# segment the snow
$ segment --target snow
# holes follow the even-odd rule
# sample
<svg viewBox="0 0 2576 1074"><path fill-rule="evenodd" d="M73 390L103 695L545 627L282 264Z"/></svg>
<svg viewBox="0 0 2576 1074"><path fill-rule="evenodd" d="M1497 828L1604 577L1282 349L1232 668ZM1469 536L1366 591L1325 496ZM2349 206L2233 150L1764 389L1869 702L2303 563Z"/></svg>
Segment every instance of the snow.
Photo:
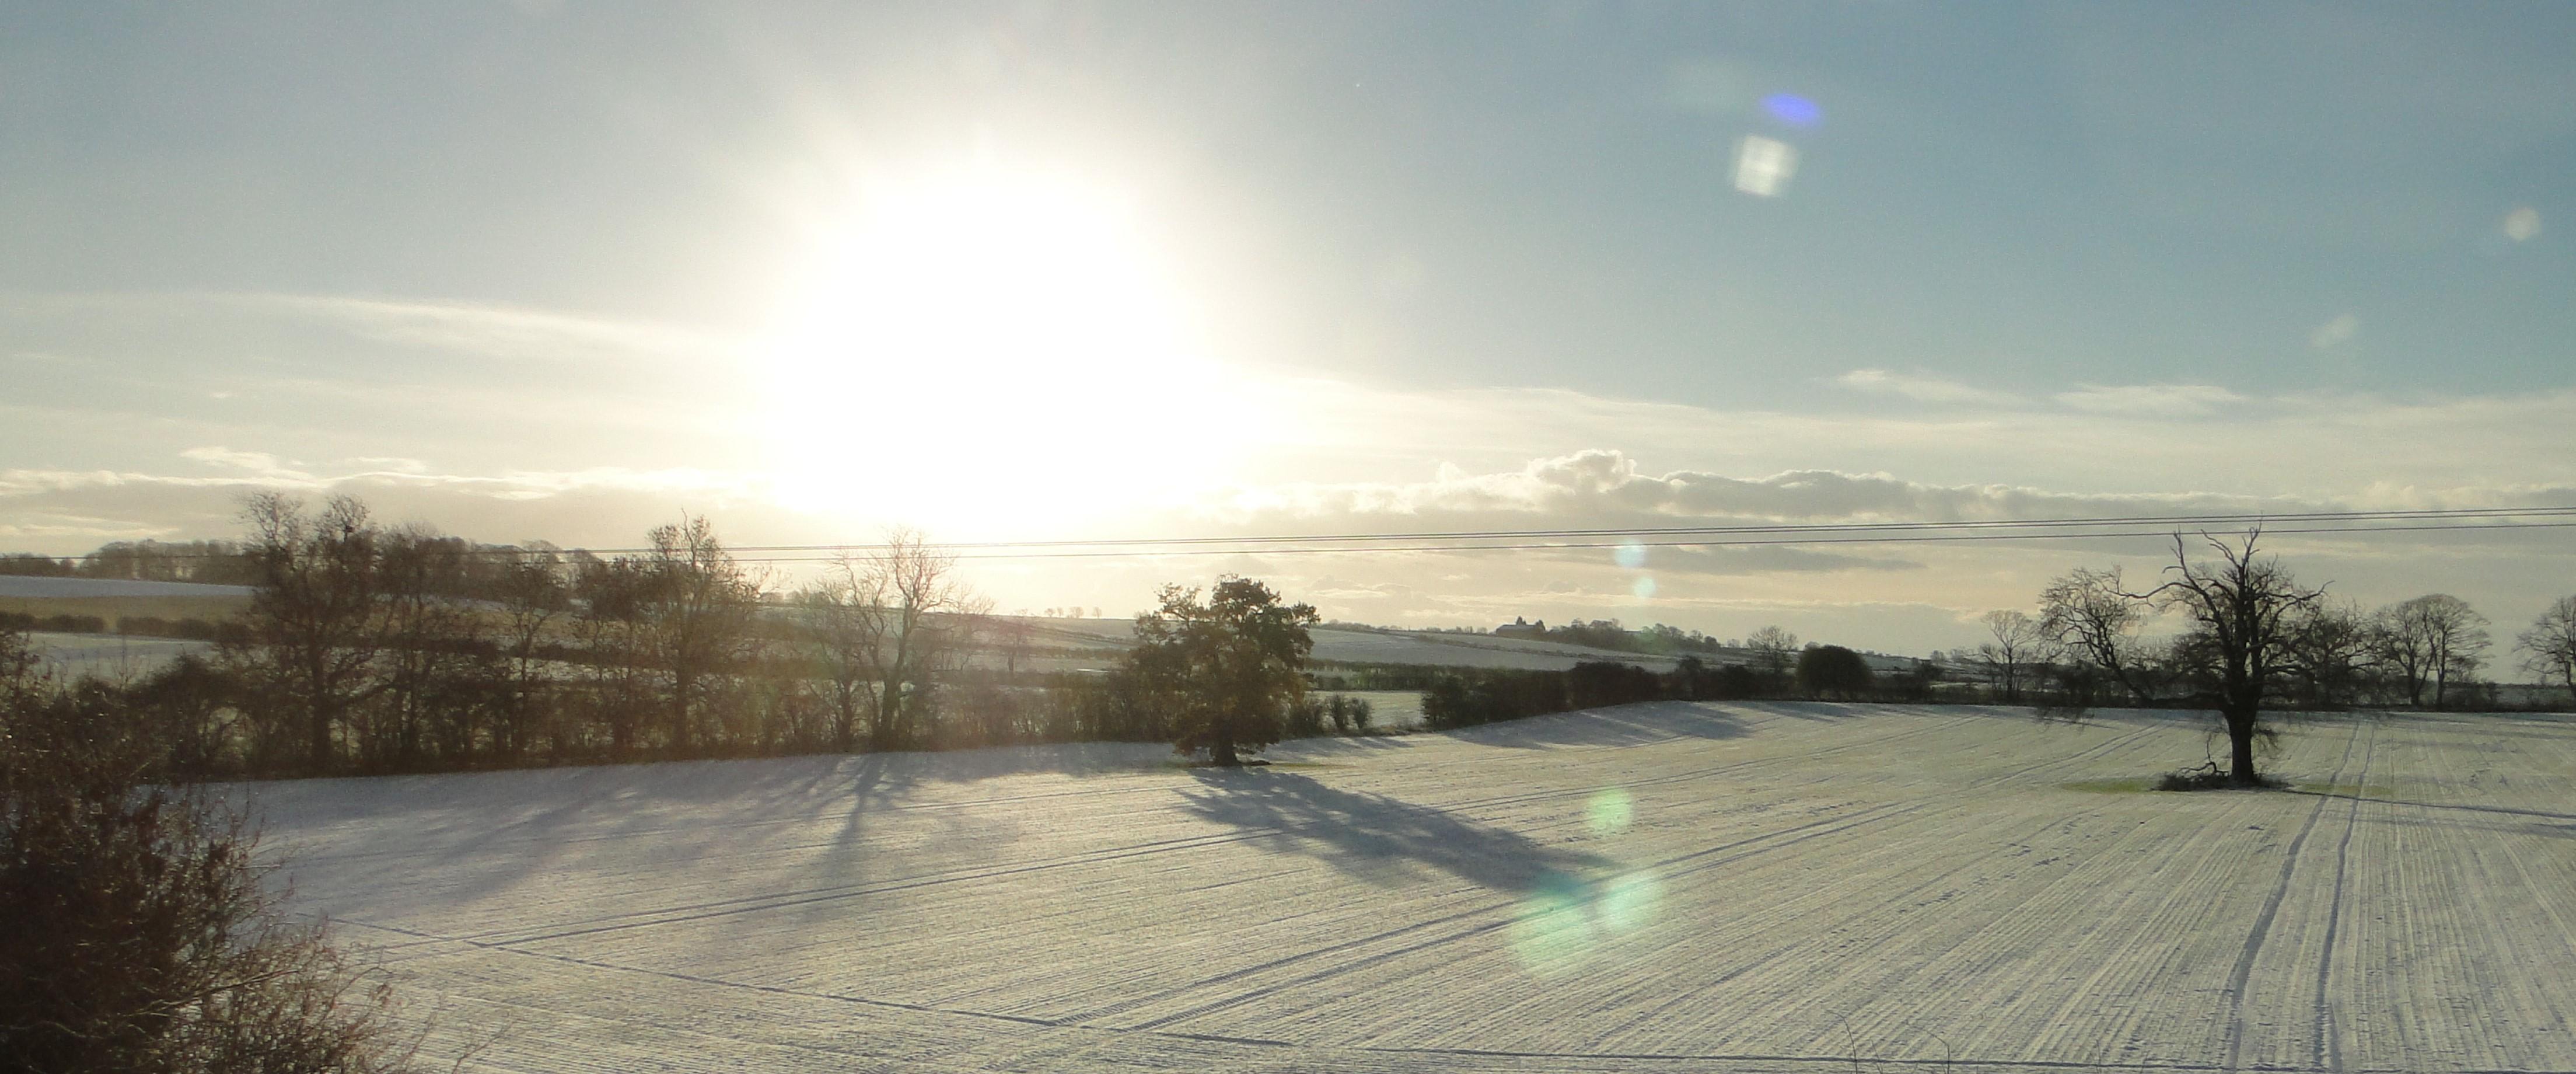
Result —
<svg viewBox="0 0 2576 1074"><path fill-rule="evenodd" d="M110 579L12 576L0 575L0 597L43 598L170 597L239 598L251 596L255 590L248 586Z"/></svg>
<svg viewBox="0 0 2576 1074"><path fill-rule="evenodd" d="M35 651L50 668L67 679L90 675L115 680L145 676L189 653L204 653L212 650L212 643L196 640L50 632L32 632L28 635Z"/></svg>
<svg viewBox="0 0 2576 1074"><path fill-rule="evenodd" d="M480 1044L466 1069L495 1070L1844 1070L1956 1063L1955 1069L2565 1070L2576 1066L2575 725L2561 719L2497 716L2321 717L2298 728L2274 769L2322 792L2149 794L2106 783L2200 761L2208 749L2195 714L2115 713L2088 727L2041 726L2014 709L1658 703L1396 739L1314 740L1274 749L1280 767L1233 772L1176 769L1149 743L259 784L270 837L298 849L296 904L335 917L344 936L375 941L436 1023L432 1057Z"/></svg>

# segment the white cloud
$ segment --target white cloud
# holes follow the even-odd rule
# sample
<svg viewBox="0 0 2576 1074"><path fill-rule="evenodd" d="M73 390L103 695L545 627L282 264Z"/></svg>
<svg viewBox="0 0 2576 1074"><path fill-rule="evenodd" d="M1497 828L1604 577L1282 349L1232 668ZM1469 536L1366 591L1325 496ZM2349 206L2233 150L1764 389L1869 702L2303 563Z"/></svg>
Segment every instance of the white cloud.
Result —
<svg viewBox="0 0 2576 1074"><path fill-rule="evenodd" d="M2350 313L2344 313L2312 329L2309 335L2309 347L2315 350L2327 350L2349 342L2358 334L2360 323L2356 316Z"/></svg>
<svg viewBox="0 0 2576 1074"><path fill-rule="evenodd" d="M592 317L504 305L259 292L118 292L100 293L0 294L0 309L21 316L108 311L131 318L203 322L207 317L240 316L262 321L326 325L363 338L502 359L585 362L630 365L640 360L689 361L732 354L738 347L720 337L675 325Z"/></svg>
<svg viewBox="0 0 2576 1074"><path fill-rule="evenodd" d="M179 453L181 457L214 466L244 471L263 480L293 483L310 483L313 479L312 474L291 468L275 455L263 452L236 451L220 446L205 446L186 449Z"/></svg>
<svg viewBox="0 0 2576 1074"><path fill-rule="evenodd" d="M2023 402L2021 397L2009 393L1978 388L1958 382L1922 374L1909 374L1874 368L1850 370L1836 378L1837 383L1854 390L1875 394L1892 394L1927 402L1961 404L2013 405Z"/></svg>
<svg viewBox="0 0 2576 1074"><path fill-rule="evenodd" d="M422 474L429 470L428 464L420 460L406 457L360 456L344 460L350 463L381 470L407 474Z"/></svg>
<svg viewBox="0 0 2576 1074"><path fill-rule="evenodd" d="M2222 407L2245 401L2246 397L2223 387L2195 384L2114 386L2085 385L2075 390L2058 393L2053 398L2071 408L2089 412L2161 417L2199 416L2214 413Z"/></svg>

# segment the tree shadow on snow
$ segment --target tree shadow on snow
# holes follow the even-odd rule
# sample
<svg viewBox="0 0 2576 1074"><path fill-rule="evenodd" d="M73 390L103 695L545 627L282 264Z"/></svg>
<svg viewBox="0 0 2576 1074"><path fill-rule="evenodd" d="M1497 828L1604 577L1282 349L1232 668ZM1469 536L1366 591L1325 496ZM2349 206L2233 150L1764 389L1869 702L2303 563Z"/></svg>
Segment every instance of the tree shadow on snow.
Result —
<svg viewBox="0 0 2576 1074"><path fill-rule="evenodd" d="M1305 775L1274 770L1227 771L1195 770L1200 789L1181 791L1189 814L1257 834L1252 841L1267 850L1312 856L1373 883L1389 886L1417 879L1426 871L1445 873L1478 886L1519 893L1561 889L1580 882L1579 873L1615 866L1609 858L1546 847L1516 832L1466 821L1440 810L1379 795L1339 790Z"/></svg>
<svg viewBox="0 0 2576 1074"><path fill-rule="evenodd" d="M1732 739L1751 734L1756 726L1742 711L1690 702L1648 702L1635 704L1537 716L1452 730L1444 733L1460 741L1505 748L1538 749L1569 747L1629 747L1686 739Z"/></svg>

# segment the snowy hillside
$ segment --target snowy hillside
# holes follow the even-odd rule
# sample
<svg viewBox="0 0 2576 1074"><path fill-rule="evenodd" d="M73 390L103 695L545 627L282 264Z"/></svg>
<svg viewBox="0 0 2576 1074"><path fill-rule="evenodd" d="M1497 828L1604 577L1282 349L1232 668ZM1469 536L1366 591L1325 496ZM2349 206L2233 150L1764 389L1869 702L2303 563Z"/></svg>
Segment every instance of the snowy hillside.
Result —
<svg viewBox="0 0 2576 1074"><path fill-rule="evenodd" d="M299 849L298 904L337 917L347 936L377 942L441 1017L434 1053L487 1041L468 1070L1754 1070L1955 1069L2565 1070L2576 1067L2575 725L2560 720L2474 716L2316 719L2299 728L2276 767L2311 793L2145 794L2124 781L2204 757L2200 724L2183 714L2114 714L2095 727L2049 727L2005 710L1666 703L1397 739L1314 741L1274 751L1291 766L1236 772L1174 770L1150 744L681 764L259 785L272 837Z"/></svg>

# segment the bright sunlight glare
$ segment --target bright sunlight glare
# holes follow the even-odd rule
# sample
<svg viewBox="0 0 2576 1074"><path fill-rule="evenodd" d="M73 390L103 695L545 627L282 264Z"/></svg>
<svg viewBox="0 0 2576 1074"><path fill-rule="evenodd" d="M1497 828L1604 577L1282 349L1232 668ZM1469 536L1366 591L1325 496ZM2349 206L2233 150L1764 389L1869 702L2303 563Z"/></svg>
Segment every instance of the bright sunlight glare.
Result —
<svg viewBox="0 0 2576 1074"><path fill-rule="evenodd" d="M783 495L799 509L854 518L907 519L926 525L987 530L1036 516L1052 524L1191 487L1219 475L1225 457L1203 417L1242 407L1244 394L1198 352L1171 271L1132 198L1064 175L981 170L870 186L845 222L818 238L819 256L787 308L768 349L771 432Z"/></svg>

